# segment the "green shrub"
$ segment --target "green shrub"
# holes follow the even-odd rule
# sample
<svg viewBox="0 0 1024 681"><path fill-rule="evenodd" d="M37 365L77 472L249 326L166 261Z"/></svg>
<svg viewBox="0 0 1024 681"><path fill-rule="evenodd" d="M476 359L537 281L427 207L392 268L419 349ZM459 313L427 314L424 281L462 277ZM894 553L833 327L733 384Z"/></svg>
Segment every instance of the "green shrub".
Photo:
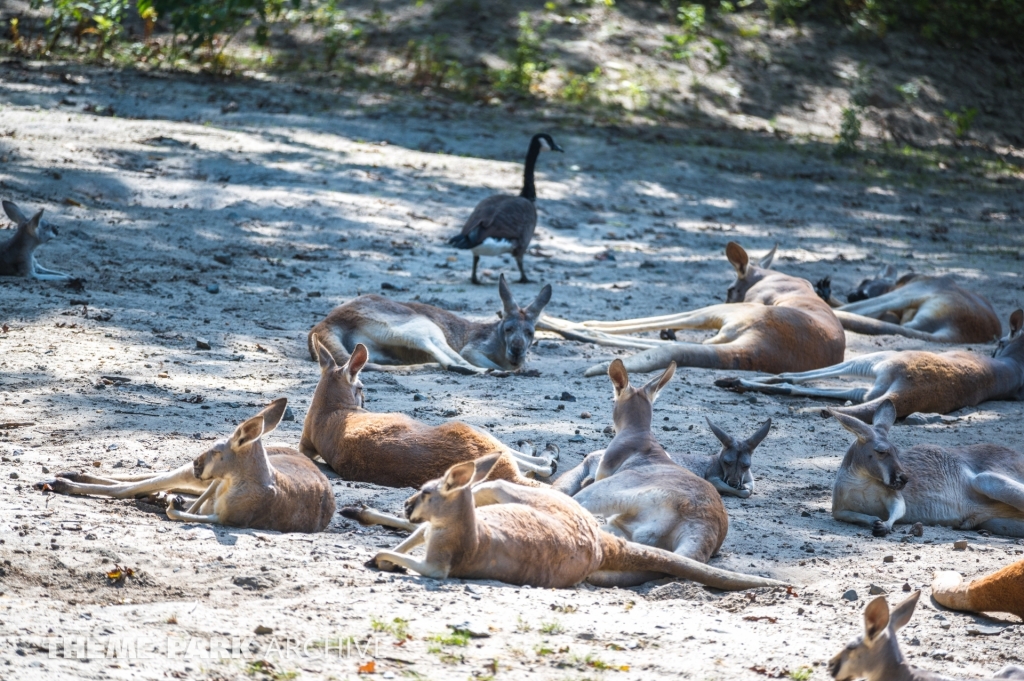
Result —
<svg viewBox="0 0 1024 681"><path fill-rule="evenodd" d="M861 125L856 107L843 108L838 143L834 150L835 156L842 157L850 155L856 152L856 142L859 140L861 132Z"/></svg>

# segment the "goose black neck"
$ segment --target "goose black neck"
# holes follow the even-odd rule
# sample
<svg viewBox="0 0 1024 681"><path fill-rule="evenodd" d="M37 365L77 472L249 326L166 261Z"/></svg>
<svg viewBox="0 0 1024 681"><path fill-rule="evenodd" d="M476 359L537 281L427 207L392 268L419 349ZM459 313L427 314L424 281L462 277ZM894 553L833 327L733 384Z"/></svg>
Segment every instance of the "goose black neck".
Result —
<svg viewBox="0 0 1024 681"><path fill-rule="evenodd" d="M531 142L528 151L525 164L524 181L520 196L528 199L535 202L536 196L536 192L534 180L534 171L535 165L541 150L541 144L538 137L534 137Z"/></svg>

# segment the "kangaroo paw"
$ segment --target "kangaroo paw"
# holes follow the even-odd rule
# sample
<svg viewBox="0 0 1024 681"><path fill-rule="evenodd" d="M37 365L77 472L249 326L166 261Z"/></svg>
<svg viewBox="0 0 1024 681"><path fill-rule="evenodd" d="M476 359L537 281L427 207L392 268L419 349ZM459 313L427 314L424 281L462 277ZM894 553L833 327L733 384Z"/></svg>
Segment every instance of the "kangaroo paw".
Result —
<svg viewBox="0 0 1024 681"><path fill-rule="evenodd" d="M358 507L352 506L347 506L340 509L339 513L342 517L360 522L361 524L365 524L362 519L362 516L365 506Z"/></svg>
<svg viewBox="0 0 1024 681"><path fill-rule="evenodd" d="M718 379L714 381L715 386L722 388L739 392L744 392L740 379L735 377L729 377L727 378Z"/></svg>
<svg viewBox="0 0 1024 681"><path fill-rule="evenodd" d="M186 502L185 498L181 495L176 495L169 499L168 504L168 508L178 511L184 512L187 508Z"/></svg>
<svg viewBox="0 0 1024 681"><path fill-rule="evenodd" d="M376 556L365 563L365 567L382 571L387 572L407 573L407 569L401 566L397 565L386 559Z"/></svg>
<svg viewBox="0 0 1024 681"><path fill-rule="evenodd" d="M878 537L884 537L888 535L891 531L889 527L881 520L876 520L872 528L872 532L873 536Z"/></svg>
<svg viewBox="0 0 1024 681"><path fill-rule="evenodd" d="M477 369L455 364L450 364L446 369L451 372L463 375L475 375L482 372Z"/></svg>
<svg viewBox="0 0 1024 681"><path fill-rule="evenodd" d="M58 477L57 478L49 479L37 482L32 485L34 489L46 492L62 493L66 493L68 488L69 482L65 479Z"/></svg>
<svg viewBox="0 0 1024 681"><path fill-rule="evenodd" d="M558 445L554 443L546 443L545 450L544 450L553 461L558 461L560 458L560 449Z"/></svg>

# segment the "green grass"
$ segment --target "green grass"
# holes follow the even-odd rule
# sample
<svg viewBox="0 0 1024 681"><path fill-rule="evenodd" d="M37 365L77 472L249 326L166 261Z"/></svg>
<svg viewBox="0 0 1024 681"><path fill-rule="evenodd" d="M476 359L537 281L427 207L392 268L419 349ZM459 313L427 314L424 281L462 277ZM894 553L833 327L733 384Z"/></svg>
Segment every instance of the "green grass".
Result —
<svg viewBox="0 0 1024 681"><path fill-rule="evenodd" d="M371 629L376 632L391 634L397 640L404 640L409 637L408 626L408 621L401 618L395 618L390 622L375 617L371 617Z"/></svg>
<svg viewBox="0 0 1024 681"><path fill-rule="evenodd" d="M542 623L540 630L543 634L555 635L563 633L565 630L563 625L555 619L554 621Z"/></svg>

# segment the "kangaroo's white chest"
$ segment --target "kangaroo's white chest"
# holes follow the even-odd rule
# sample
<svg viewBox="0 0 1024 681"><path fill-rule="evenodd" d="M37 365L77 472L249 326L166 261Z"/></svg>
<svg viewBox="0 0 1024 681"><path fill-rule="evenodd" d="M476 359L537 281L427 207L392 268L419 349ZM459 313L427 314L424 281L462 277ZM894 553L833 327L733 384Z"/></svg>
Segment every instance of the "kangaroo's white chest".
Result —
<svg viewBox="0 0 1024 681"><path fill-rule="evenodd" d="M516 242L511 240L503 239L487 238L477 246L472 249L473 254L480 256L495 256L511 252L516 247Z"/></svg>

